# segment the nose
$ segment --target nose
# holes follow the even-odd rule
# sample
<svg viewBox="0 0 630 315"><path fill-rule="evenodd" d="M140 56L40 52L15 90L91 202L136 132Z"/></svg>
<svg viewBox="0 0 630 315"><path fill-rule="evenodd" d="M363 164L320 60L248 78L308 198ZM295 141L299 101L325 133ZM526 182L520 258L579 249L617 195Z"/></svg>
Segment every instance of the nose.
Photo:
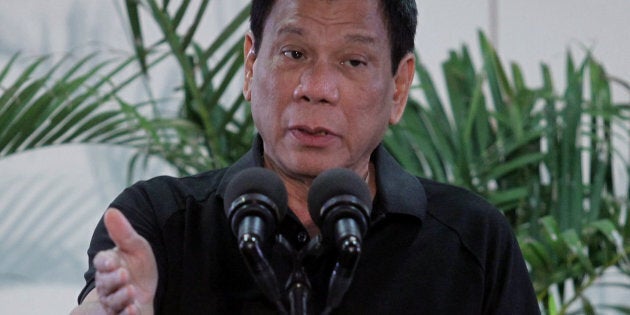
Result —
<svg viewBox="0 0 630 315"><path fill-rule="evenodd" d="M336 104L339 100L338 79L335 66L323 61L317 61L305 69L304 69L300 77L299 85L294 89L293 96L296 101L304 101L311 104Z"/></svg>

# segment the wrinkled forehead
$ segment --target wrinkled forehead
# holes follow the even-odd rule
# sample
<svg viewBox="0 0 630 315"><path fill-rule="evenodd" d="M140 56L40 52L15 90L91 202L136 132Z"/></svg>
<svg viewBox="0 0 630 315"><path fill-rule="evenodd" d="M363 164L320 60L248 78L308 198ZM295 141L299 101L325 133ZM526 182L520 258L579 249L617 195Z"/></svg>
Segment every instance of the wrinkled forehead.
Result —
<svg viewBox="0 0 630 315"><path fill-rule="evenodd" d="M318 28L355 27L358 31L364 30L368 30L378 34L380 36L387 36L386 27L384 20L383 10L381 8L379 0L276 0L264 24L263 29L263 34L274 35L284 32L291 32L299 34L310 31L314 31ZM316 28L312 30L308 28Z"/></svg>

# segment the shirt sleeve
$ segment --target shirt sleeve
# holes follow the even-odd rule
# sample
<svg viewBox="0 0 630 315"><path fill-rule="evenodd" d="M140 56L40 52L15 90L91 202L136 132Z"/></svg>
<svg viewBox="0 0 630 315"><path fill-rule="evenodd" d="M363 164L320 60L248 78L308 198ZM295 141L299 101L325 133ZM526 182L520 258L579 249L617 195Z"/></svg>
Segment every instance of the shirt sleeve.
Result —
<svg viewBox="0 0 630 315"><path fill-rule="evenodd" d="M521 315L540 314L540 310L526 265L517 241L507 221L502 217L500 221L495 228L496 235L490 239L491 247L489 245L486 260L486 278L487 282L484 306L484 314L506 314Z"/></svg>

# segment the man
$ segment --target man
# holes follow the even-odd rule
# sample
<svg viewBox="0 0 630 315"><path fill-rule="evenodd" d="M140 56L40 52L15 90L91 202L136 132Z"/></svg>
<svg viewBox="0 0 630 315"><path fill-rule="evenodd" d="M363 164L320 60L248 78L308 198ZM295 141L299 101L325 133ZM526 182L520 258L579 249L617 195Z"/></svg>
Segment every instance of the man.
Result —
<svg viewBox="0 0 630 315"><path fill-rule="evenodd" d="M411 176L399 166L380 144L388 126L399 121L403 113L414 74L413 44L417 14L414 0L253 0L251 30L245 37L245 78L243 92L251 107L258 133L251 151L231 167L181 179L162 177L134 184L114 201L96 230L88 254L93 261L86 275L87 284L79 298L81 304L75 313L138 314L277 313L276 307L257 286L240 256L223 209L225 187L236 174L247 167L264 166L279 175L287 190L289 213L279 225L278 231L296 250L305 251L320 232L307 210L307 195L313 179L325 170L340 167L350 169L366 180L373 199L373 209L361 257L352 283L335 313L378 314L536 314L539 310L523 259L509 226L497 210L478 197L464 190ZM334 250L327 248L302 261L311 287L310 312L319 314L325 307L328 281L336 258ZM292 269L275 244L270 259L282 286L287 280Z"/></svg>

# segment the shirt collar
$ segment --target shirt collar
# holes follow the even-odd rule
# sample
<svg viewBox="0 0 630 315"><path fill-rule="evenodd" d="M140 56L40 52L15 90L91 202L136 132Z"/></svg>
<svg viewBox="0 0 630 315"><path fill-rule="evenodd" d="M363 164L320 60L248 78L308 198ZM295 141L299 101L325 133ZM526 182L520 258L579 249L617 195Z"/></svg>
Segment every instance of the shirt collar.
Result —
<svg viewBox="0 0 630 315"><path fill-rule="evenodd" d="M372 155L372 160L375 166L376 172L377 196L377 210L386 215L390 213L411 215L420 219L424 218L426 214L427 200L425 190L418 178L406 172L381 144L375 150ZM226 173L218 187L218 194L223 197L227 183L239 172L250 167L263 166L263 149L262 138L257 134L254 139L252 147L248 152L235 163L227 169Z"/></svg>
<svg viewBox="0 0 630 315"><path fill-rule="evenodd" d="M373 153L371 158L376 170L376 178L377 192L375 210L380 211L384 214L390 213L412 215L422 220L426 217L427 199L426 194L423 186L418 178L405 171L389 152L380 144Z"/></svg>
<svg viewBox="0 0 630 315"><path fill-rule="evenodd" d="M264 163L263 156L263 148L262 139L259 134L256 134L253 141L252 148L236 162L227 169L225 174L217 189L217 194L223 198L227 185L235 175L241 171L251 167L263 167Z"/></svg>

